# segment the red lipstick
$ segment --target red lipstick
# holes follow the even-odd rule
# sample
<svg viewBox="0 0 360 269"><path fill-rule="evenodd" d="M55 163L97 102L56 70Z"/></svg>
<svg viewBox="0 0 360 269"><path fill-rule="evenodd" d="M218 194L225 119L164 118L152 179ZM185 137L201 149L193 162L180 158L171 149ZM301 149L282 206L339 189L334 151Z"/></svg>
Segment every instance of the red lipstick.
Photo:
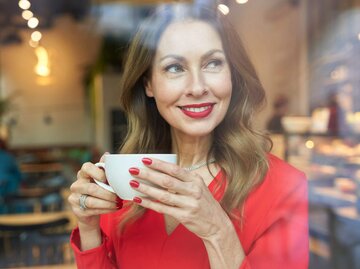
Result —
<svg viewBox="0 0 360 269"><path fill-rule="evenodd" d="M183 106L180 107L181 111L187 116L195 119L199 119L207 117L212 111L214 106L214 103L203 103L199 104L194 104Z"/></svg>

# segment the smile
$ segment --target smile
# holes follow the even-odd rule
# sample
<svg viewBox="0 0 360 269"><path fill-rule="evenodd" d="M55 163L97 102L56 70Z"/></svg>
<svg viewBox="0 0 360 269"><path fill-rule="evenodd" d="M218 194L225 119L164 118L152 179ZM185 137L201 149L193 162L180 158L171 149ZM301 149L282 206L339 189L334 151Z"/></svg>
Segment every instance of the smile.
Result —
<svg viewBox="0 0 360 269"><path fill-rule="evenodd" d="M207 103L203 104L194 104L190 105L182 106L179 107L183 113L187 116L191 118L198 119L204 118L208 116L212 111L215 104L213 103Z"/></svg>

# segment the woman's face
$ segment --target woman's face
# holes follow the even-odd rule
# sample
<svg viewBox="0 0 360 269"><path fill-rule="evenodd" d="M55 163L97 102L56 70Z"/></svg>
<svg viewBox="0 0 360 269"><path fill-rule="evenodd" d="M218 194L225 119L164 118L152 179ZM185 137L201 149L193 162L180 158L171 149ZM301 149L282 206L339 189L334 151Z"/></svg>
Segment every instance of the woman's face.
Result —
<svg viewBox="0 0 360 269"><path fill-rule="evenodd" d="M220 36L210 25L204 22L195 20L193 21L177 22L169 25L160 38L152 68L152 74L150 79L146 84L146 94L150 97L154 97L159 111L162 116L170 125L174 131L185 135L197 137L209 135L223 119L228 109L232 91L231 72L223 48Z"/></svg>

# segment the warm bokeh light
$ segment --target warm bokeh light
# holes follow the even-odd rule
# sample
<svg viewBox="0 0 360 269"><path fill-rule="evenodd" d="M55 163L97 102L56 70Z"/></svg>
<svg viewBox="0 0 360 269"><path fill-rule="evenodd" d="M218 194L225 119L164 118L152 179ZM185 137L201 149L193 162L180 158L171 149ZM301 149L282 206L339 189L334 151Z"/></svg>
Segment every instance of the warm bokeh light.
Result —
<svg viewBox="0 0 360 269"><path fill-rule="evenodd" d="M35 73L40 76L45 77L49 76L50 75L49 60L48 53L44 47L38 46L35 50L36 55L38 59L38 62L36 66L35 67Z"/></svg>
<svg viewBox="0 0 360 269"><path fill-rule="evenodd" d="M315 144L314 143L312 140L308 140L308 142L307 140L305 144L306 148L311 149L313 149Z"/></svg>
<svg viewBox="0 0 360 269"><path fill-rule="evenodd" d="M226 15L228 14L230 10L229 11L229 7L224 4L219 4L218 6L218 10L221 12L225 15Z"/></svg>
<svg viewBox="0 0 360 269"><path fill-rule="evenodd" d="M28 20L33 17L33 13L29 10L24 10L22 13L22 17L26 20Z"/></svg>
<svg viewBox="0 0 360 269"><path fill-rule="evenodd" d="M31 35L31 39L36 42L41 41L39 40L43 37L42 36L41 32L37 31L34 31Z"/></svg>
<svg viewBox="0 0 360 269"><path fill-rule="evenodd" d="M239 4L244 4L248 2L248 0L237 0L235 1Z"/></svg>
<svg viewBox="0 0 360 269"><path fill-rule="evenodd" d="M20 0L18 3L19 7L24 10L26 10L30 8L31 7L31 3L29 1L25 0Z"/></svg>
<svg viewBox="0 0 360 269"><path fill-rule="evenodd" d="M37 27L39 23L39 20L35 17L33 17L29 19L28 22L28 27L33 29Z"/></svg>
<svg viewBox="0 0 360 269"><path fill-rule="evenodd" d="M31 38L29 41L29 45L34 48L38 47L39 43L38 41L33 41Z"/></svg>

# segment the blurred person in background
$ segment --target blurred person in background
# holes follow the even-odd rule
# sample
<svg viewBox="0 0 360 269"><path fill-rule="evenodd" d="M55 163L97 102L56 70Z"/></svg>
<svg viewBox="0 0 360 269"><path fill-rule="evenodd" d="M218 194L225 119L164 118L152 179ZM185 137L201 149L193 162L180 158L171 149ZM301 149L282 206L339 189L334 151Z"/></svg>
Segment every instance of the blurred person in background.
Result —
<svg viewBox="0 0 360 269"><path fill-rule="evenodd" d="M288 113L288 107L289 101L287 97L283 95L280 95L276 97L274 102L273 103L273 114L271 118L269 120L267 124L267 130L273 133L283 133L284 129L281 121L284 116Z"/></svg>
<svg viewBox="0 0 360 269"><path fill-rule="evenodd" d="M69 202L78 221L78 227L72 232L71 241L78 268L161 269L232 269L269 269L308 269L307 182L304 174L269 153L269 140L252 126L253 115L265 102L265 92L238 35L222 13L216 10L194 5L175 4L164 6L143 24L130 45L121 86L121 104L129 120L128 136L119 153L177 153L179 164L172 164L155 159L146 158L142 160L146 168L131 167L128 172L133 176L130 186L142 193L143 197L134 197L132 201L120 201L115 195L94 183L93 178L106 182L105 172L89 162L83 165L70 189Z"/></svg>
<svg viewBox="0 0 360 269"><path fill-rule="evenodd" d="M0 138L0 194L2 199L7 196L12 195L17 193L21 183L22 175L17 162L15 158L8 150L7 146L6 141ZM6 213L6 205L0 202L0 213Z"/></svg>

